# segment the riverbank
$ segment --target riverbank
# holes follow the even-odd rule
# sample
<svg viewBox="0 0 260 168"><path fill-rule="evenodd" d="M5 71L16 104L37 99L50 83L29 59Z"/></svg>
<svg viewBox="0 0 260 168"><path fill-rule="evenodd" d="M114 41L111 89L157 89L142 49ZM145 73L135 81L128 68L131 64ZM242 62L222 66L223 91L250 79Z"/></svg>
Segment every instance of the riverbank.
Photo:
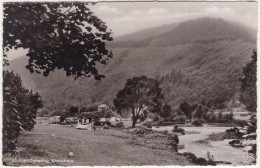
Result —
<svg viewBox="0 0 260 168"><path fill-rule="evenodd" d="M18 149L20 152L15 158L11 158L10 155L5 155L3 161L10 166L54 166L52 165L61 166L127 166L134 165L132 166L145 165L156 165L160 166L167 165L195 165L186 158L177 154L178 153L172 151L158 148L158 144L167 146L166 142L162 142L160 137L158 136L157 140L151 137L151 141L146 141L144 145L138 144L138 139L133 138L133 135L117 129L112 129L96 131L78 130L71 126L49 125L36 125L32 131L24 134L19 137Z"/></svg>
<svg viewBox="0 0 260 168"><path fill-rule="evenodd" d="M229 127L221 127L207 126L204 126L200 127L181 127L185 130L186 134L187 135L179 135L180 144L178 145L181 145L186 146L180 150L179 151L180 153L189 152L195 154L197 157L208 158L207 154L209 151L212 156L213 154L214 160L219 161L231 162L232 165L254 165L254 157L249 152L248 154L249 147L241 148L235 148L228 144L228 142L232 139L228 139L217 141L215 141L208 139L209 135L222 133L226 131L225 130L231 128ZM168 132L172 130L174 128L171 126L166 126L168 127L163 127L155 128L154 126L153 130L160 131L168 130Z"/></svg>

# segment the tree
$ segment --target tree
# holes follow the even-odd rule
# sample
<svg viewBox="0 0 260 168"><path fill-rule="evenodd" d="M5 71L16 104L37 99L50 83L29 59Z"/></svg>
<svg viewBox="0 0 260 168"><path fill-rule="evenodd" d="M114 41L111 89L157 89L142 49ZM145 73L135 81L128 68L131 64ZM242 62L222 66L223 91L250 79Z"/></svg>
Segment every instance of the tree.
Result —
<svg viewBox="0 0 260 168"><path fill-rule="evenodd" d="M243 73L244 75L242 79L240 79L241 83L241 88L240 90L241 92L239 100L245 105L247 110L253 113L256 113L257 101L256 83L257 79L256 80L257 60L257 54L256 50L253 51L252 60L248 63L247 63L245 67L243 69Z"/></svg>
<svg viewBox="0 0 260 168"><path fill-rule="evenodd" d="M65 70L67 76L73 75L76 78L83 76L93 76L98 80L104 77L104 75L100 75L95 67L97 63L107 64L110 58L112 58L112 52L107 50L104 42L113 40L111 36L111 30L108 31L105 23L93 14L86 6L89 3L77 2L36 3L28 2L16 3L18 2L10 2L8 3L4 3L3 28L3 40L4 62L6 66L8 62L6 53L11 49L23 48L28 50L29 63L25 66L31 73L36 72L48 76L49 73L57 68Z"/></svg>
<svg viewBox="0 0 260 168"><path fill-rule="evenodd" d="M192 117L192 108L190 104L189 104L185 101L186 102L182 102L179 107L179 108L183 113L184 111L185 116L189 119L193 118Z"/></svg>
<svg viewBox="0 0 260 168"><path fill-rule="evenodd" d="M62 122L67 118L63 115L61 115L60 118L60 123L64 123Z"/></svg>
<svg viewBox="0 0 260 168"><path fill-rule="evenodd" d="M170 105L166 104L162 107L160 114L161 117L165 118L169 117L170 113L171 115L172 110Z"/></svg>
<svg viewBox="0 0 260 168"><path fill-rule="evenodd" d="M205 107L204 106L200 104L200 106L199 104L195 112L194 117L195 118L197 118L202 119L206 111Z"/></svg>
<svg viewBox="0 0 260 168"><path fill-rule="evenodd" d="M14 72L4 71L3 74L3 131L3 154L10 152L14 152L16 149L16 143L20 134L24 130L28 131L33 129L35 123L34 119L36 118L37 111L43 106L41 98L38 93L34 93L23 86L22 81L19 75L12 73Z"/></svg>
<svg viewBox="0 0 260 168"><path fill-rule="evenodd" d="M132 79L128 79L123 89L118 92L116 97L113 101L116 108L120 110L120 109L124 109L129 110L132 114L133 120L132 127L136 127L135 126L137 119L139 119L141 115L143 110L147 110L152 113L159 112L161 108L161 102L163 99L162 89L159 86L159 82L156 80L149 78L145 76L141 76L139 77L133 77Z"/></svg>
<svg viewBox="0 0 260 168"><path fill-rule="evenodd" d="M68 110L73 116L74 117L77 112L78 114L78 110L79 111L77 106L71 106Z"/></svg>
<svg viewBox="0 0 260 168"><path fill-rule="evenodd" d="M97 111L98 110L98 106L96 105L89 105L91 106L84 107L80 109L80 112L90 112Z"/></svg>
<svg viewBox="0 0 260 168"><path fill-rule="evenodd" d="M218 118L222 120L224 116L222 113L222 112L221 110L218 114Z"/></svg>

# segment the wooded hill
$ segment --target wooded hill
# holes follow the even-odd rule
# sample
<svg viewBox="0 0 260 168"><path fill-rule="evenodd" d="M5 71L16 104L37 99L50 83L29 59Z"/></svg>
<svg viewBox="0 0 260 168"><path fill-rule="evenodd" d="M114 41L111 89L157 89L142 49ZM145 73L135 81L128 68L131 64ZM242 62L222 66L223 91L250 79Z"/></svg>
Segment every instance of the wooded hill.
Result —
<svg viewBox="0 0 260 168"><path fill-rule="evenodd" d="M253 51L256 47L256 31L239 24L228 22L221 19L203 18L184 22L177 24L167 25L156 28L140 31L130 36L125 36L118 38L114 42L107 44L112 50L114 54L113 58L107 66L98 65L99 71L107 77L98 82L92 78L80 78L76 80L70 77L66 77L65 72L59 71L52 73L47 77L31 73L24 68L26 64L26 57L21 57L10 62L8 69L12 69L16 72L20 74L25 84L36 91L38 91L43 98L45 108L49 110L60 109L64 108L68 103L81 107L105 101L107 101L112 105L113 99L118 91L124 87L126 80L135 76L146 75L160 81L165 97L166 102L170 104L173 108L177 108L182 101L187 101L194 104L204 98L208 99L213 98L223 102L228 101L239 91L240 85L239 78L242 77L242 67L249 61ZM155 30L161 33L154 33Z"/></svg>

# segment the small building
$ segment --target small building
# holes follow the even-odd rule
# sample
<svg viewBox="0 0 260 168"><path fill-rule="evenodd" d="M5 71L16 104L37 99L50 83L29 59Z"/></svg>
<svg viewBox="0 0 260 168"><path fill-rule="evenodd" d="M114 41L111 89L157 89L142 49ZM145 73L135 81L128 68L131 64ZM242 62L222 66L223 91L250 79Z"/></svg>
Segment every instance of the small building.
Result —
<svg viewBox="0 0 260 168"><path fill-rule="evenodd" d="M77 119L73 117L68 117L63 121L67 124L73 124L77 123Z"/></svg>
<svg viewBox="0 0 260 168"><path fill-rule="evenodd" d="M95 111L91 112L81 112L81 113L77 115L77 123L83 125L89 124L92 120L97 120L102 117L102 115L100 111Z"/></svg>
<svg viewBox="0 0 260 168"><path fill-rule="evenodd" d="M49 118L49 123L59 123L60 121L60 116L53 116Z"/></svg>

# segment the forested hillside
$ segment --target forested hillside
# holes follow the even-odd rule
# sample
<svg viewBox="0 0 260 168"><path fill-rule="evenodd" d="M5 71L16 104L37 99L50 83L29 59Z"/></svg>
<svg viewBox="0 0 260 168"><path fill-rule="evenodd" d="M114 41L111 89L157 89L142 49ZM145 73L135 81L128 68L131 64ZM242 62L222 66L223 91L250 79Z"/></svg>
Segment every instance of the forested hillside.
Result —
<svg viewBox="0 0 260 168"><path fill-rule="evenodd" d="M100 73L106 75L105 79L97 81L92 78L80 78L76 80L66 77L65 72L59 71L52 73L47 77L31 73L24 68L26 64L26 57L20 57L19 59L13 60L8 68L20 73L25 84L39 92L43 98L45 108L51 111L55 109L61 109L65 107L68 102L81 107L105 101L107 101L112 105L113 99L118 91L123 88L126 80L135 76L146 75L160 81L165 96L165 100L175 108L179 106L179 103L186 100L191 103L198 102L204 98L209 99L215 99L221 102L228 101L239 91L240 84L238 80L242 75L242 68L250 59L252 52L256 47L256 39L251 30L238 25L219 19L204 18L181 23L169 31L155 36L146 37L144 34L145 39L135 41L115 42L108 46L112 48L114 55L109 64L105 66L98 65Z"/></svg>

